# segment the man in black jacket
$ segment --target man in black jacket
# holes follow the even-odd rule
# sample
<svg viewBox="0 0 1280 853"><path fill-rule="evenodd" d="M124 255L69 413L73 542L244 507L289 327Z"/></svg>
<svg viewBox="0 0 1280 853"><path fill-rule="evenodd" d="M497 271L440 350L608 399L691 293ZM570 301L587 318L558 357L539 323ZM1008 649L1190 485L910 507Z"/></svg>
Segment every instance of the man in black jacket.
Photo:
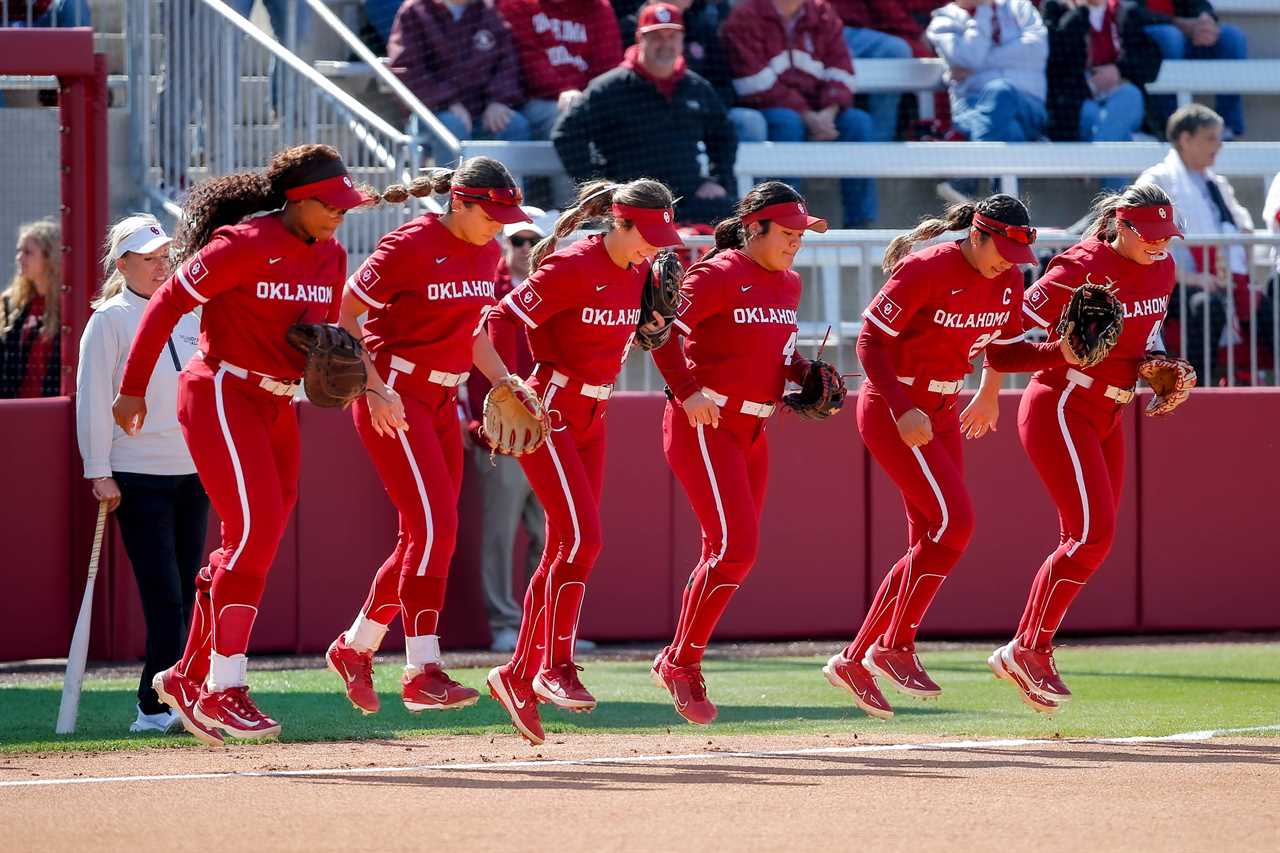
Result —
<svg viewBox="0 0 1280 853"><path fill-rule="evenodd" d="M627 49L622 65L592 80L581 102L562 115L552 133L552 140L567 172L578 182L599 176L620 182L648 176L665 182L679 198L677 217L684 223L714 223L730 214L735 201L731 194L737 140L723 103L707 80L687 69L683 55L684 29L680 10L671 4L661 3L643 7L637 23L637 44ZM704 176L699 159L699 145L703 146L709 163L709 176Z"/></svg>

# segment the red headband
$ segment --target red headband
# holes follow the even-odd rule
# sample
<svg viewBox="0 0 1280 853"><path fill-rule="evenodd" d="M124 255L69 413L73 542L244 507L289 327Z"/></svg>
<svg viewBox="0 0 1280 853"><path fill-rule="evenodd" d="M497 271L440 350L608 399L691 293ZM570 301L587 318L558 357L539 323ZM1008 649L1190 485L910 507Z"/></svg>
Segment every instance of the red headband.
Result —
<svg viewBox="0 0 1280 853"><path fill-rule="evenodd" d="M825 233L828 227L826 220L813 216L808 212L805 203L796 201L771 204L743 215L740 220L745 224L767 220L776 222L783 227L795 229L812 230L819 233Z"/></svg>
<svg viewBox="0 0 1280 853"><path fill-rule="evenodd" d="M1121 206L1116 209L1117 220L1128 223L1145 241L1156 241L1184 235L1176 220L1174 209L1170 203L1161 205Z"/></svg>
<svg viewBox="0 0 1280 853"><path fill-rule="evenodd" d="M520 206L523 199L521 190L517 187L471 187L463 185L451 185L451 197L477 204L493 219L504 224L532 221Z"/></svg>
<svg viewBox="0 0 1280 853"><path fill-rule="evenodd" d="M346 173L291 187L285 191L286 199L293 201L314 198L332 207L347 210L363 205L369 200L364 194L355 189L351 178Z"/></svg>
<svg viewBox="0 0 1280 853"><path fill-rule="evenodd" d="M996 220L976 212L973 219L973 227L993 238L1002 257L1011 263L1034 263L1036 258L1030 247L1035 242L1038 230L1030 226L1013 225Z"/></svg>
<svg viewBox="0 0 1280 853"><path fill-rule="evenodd" d="M672 208L658 208L638 207L614 202L611 207L612 215L618 219L626 219L633 223L648 243L659 248L678 245L682 245L683 241L675 227L675 214Z"/></svg>

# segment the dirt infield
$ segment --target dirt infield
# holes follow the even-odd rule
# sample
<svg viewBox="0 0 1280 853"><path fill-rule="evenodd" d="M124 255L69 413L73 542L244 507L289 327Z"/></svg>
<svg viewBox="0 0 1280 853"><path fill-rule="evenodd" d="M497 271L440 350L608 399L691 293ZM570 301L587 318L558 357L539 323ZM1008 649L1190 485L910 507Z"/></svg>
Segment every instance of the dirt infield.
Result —
<svg viewBox="0 0 1280 853"><path fill-rule="evenodd" d="M436 737L428 740L349 744L273 744L215 750L143 750L139 752L31 754L0 757L0 834L9 850L122 849L233 850L588 850L901 849L943 845L959 849L1273 850L1280 828L1275 796L1280 787L1280 738L1232 738L1111 741L937 741L840 737L706 737L574 735L529 750L510 737Z"/></svg>

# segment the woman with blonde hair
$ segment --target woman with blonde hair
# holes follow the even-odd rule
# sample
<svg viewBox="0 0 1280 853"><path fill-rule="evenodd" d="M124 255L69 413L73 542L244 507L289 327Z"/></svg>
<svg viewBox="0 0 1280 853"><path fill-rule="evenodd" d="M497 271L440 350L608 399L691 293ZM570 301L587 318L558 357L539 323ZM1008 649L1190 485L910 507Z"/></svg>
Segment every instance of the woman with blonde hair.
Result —
<svg viewBox="0 0 1280 853"><path fill-rule="evenodd" d="M0 398L26 398L58 396L60 392L60 292L62 279L60 226L50 218L21 225L18 235L14 277L0 297Z"/></svg>
<svg viewBox="0 0 1280 853"><path fill-rule="evenodd" d="M199 321L193 313L184 314L166 341L166 355L157 362L145 394L149 416L136 436L128 434L113 422L111 404L119 389L130 347L150 299L170 274L168 237L154 216L138 213L118 221L109 231L102 261L105 280L82 338L76 390L77 437L87 479L95 497L114 511L140 594L146 626L145 661L137 693L138 718L130 725L130 732L168 732L182 727L178 716L160 700L152 685L153 676L181 656L195 593L195 577L201 566L209 505L177 419L178 375L198 347Z"/></svg>

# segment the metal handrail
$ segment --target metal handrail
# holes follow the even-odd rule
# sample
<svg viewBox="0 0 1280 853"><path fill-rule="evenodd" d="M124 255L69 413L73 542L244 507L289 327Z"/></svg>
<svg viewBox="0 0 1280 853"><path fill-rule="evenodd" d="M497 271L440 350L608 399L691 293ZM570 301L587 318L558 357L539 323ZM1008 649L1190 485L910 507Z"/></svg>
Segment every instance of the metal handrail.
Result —
<svg viewBox="0 0 1280 853"><path fill-rule="evenodd" d="M443 123L413 93L341 20L322 0L303 0L320 19L364 62L368 65L372 73L388 87L414 116L424 123L450 150L455 157L460 153L461 143Z"/></svg>

